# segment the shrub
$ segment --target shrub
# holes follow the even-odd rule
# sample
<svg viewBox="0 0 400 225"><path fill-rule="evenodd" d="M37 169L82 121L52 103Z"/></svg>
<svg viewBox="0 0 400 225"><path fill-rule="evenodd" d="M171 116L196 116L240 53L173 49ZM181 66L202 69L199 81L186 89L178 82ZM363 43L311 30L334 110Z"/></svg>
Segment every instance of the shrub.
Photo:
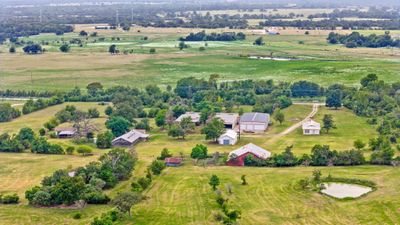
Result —
<svg viewBox="0 0 400 225"><path fill-rule="evenodd" d="M114 136L110 131L106 131L106 132L98 134L96 143L97 147L103 149L110 148L112 145L112 141L114 137Z"/></svg>
<svg viewBox="0 0 400 225"><path fill-rule="evenodd" d="M35 193L33 198L31 202L34 205L46 206L50 206L52 203L51 194L47 192L43 191L40 190Z"/></svg>
<svg viewBox="0 0 400 225"><path fill-rule="evenodd" d="M142 187L138 182L135 181L131 183L131 187L133 192L141 192L143 190Z"/></svg>
<svg viewBox="0 0 400 225"><path fill-rule="evenodd" d="M77 151L78 153L83 155L84 156L90 155L92 152L93 151L91 147L84 145L80 145L82 146L78 146Z"/></svg>
<svg viewBox="0 0 400 225"><path fill-rule="evenodd" d="M47 131L43 128L40 128L39 131L39 135L41 136L45 136L46 132Z"/></svg>
<svg viewBox="0 0 400 225"><path fill-rule="evenodd" d="M164 148L161 152L160 156L156 159L163 160L164 160L164 159L172 156L172 155L167 148Z"/></svg>
<svg viewBox="0 0 400 225"><path fill-rule="evenodd" d="M49 134L50 138L57 138L57 136L56 132L52 131L50 131Z"/></svg>
<svg viewBox="0 0 400 225"><path fill-rule="evenodd" d="M150 168L151 170L154 175L158 175L161 174L162 170L166 167L164 162L157 160L155 160L151 163Z"/></svg>
<svg viewBox="0 0 400 225"><path fill-rule="evenodd" d="M82 218L82 214L79 212L78 212L73 215L73 219L81 219Z"/></svg>
<svg viewBox="0 0 400 225"><path fill-rule="evenodd" d="M16 193L8 195L0 196L0 203L5 204L18 204L19 202L19 197Z"/></svg>
<svg viewBox="0 0 400 225"><path fill-rule="evenodd" d="M208 150L207 147L201 144L199 144L195 146L192 150L191 154L191 158L198 159L203 159L207 158L207 154Z"/></svg>
<svg viewBox="0 0 400 225"><path fill-rule="evenodd" d="M142 177L138 179L137 183L140 185L143 190L147 189L151 183L151 180L150 179L145 177Z"/></svg>
<svg viewBox="0 0 400 225"><path fill-rule="evenodd" d="M75 149L73 146L69 146L66 148L66 152L68 155L72 155L74 153Z"/></svg>

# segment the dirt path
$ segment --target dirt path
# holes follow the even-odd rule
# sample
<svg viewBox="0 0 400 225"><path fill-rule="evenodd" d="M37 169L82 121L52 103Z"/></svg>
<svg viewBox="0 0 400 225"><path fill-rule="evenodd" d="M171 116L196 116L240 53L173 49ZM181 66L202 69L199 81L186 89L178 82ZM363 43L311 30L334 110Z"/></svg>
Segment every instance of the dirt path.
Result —
<svg viewBox="0 0 400 225"><path fill-rule="evenodd" d="M289 134L298 128L302 126L303 122L307 121L309 119L314 117L318 111L320 105L321 106L325 104L321 103L304 103L299 102L293 104L300 105L312 105L312 111L301 121L291 126L280 133L275 135L266 142L268 143L272 143L276 141L278 139L284 136Z"/></svg>

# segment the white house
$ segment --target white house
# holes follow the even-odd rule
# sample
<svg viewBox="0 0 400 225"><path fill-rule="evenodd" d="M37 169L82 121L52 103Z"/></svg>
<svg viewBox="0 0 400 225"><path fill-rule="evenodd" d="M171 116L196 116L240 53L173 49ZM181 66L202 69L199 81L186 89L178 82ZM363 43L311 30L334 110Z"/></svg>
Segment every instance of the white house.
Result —
<svg viewBox="0 0 400 225"><path fill-rule="evenodd" d="M216 113L215 118L217 118L221 119L224 123L225 127L229 129L233 129L237 126L239 118L239 114L237 113Z"/></svg>
<svg viewBox="0 0 400 225"><path fill-rule="evenodd" d="M320 135L320 129L321 131L320 123L316 122L311 119L310 119L306 121L302 124L303 134L306 135Z"/></svg>
<svg viewBox="0 0 400 225"><path fill-rule="evenodd" d="M179 117L174 121L179 123L181 122L183 118L187 118L187 117L191 118L191 121L197 125L201 124L200 123L200 113L198 112L186 112L186 113L179 116Z"/></svg>
<svg viewBox="0 0 400 225"><path fill-rule="evenodd" d="M265 113L259 113L255 112L253 113L244 113L240 118L240 123L239 121L240 127L240 131L243 132L250 132L257 133L264 132L268 127L268 126L270 119L270 115Z"/></svg>
<svg viewBox="0 0 400 225"><path fill-rule="evenodd" d="M238 135L236 131L230 129L228 130L218 138L218 143L221 145L235 145L237 141Z"/></svg>

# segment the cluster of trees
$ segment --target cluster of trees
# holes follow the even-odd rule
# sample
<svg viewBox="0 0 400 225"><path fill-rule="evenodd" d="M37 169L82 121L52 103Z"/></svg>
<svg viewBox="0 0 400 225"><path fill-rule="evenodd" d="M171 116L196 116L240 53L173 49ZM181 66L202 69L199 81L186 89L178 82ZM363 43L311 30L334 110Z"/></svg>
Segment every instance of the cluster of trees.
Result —
<svg viewBox="0 0 400 225"><path fill-rule="evenodd" d="M57 94L56 92L50 91L46 91L22 90L16 90L6 89L4 90L0 90L0 96L3 97L37 97L44 98L51 97Z"/></svg>
<svg viewBox="0 0 400 225"><path fill-rule="evenodd" d="M363 165L367 163L382 165L391 165L398 162L400 158L394 158L394 150L390 148L390 145L379 143L380 147L377 149L373 149L373 146L370 146L372 150L371 158L369 162L365 159L362 149L341 151L331 150L328 145L315 145L312 149L310 154L305 154L300 157L295 156L292 151L292 146L288 146L285 151L279 154L275 154L266 160L259 159L249 154L245 159L245 165L250 166L259 166L282 167L288 167L300 165L309 166L348 166ZM355 142L355 147L359 147L359 142L360 141ZM376 139L372 139L370 142L377 141Z"/></svg>
<svg viewBox="0 0 400 225"><path fill-rule="evenodd" d="M108 203L111 199L102 191L105 189L114 187L119 181L128 179L130 176L136 162L135 154L126 152L122 149L114 149L99 158L99 161L89 163L87 166L78 168L73 172L73 175L69 174L67 170L57 170L52 176L46 177L42 180L41 186L36 186L26 191L25 196L28 200L30 204L40 206L48 206L64 204L66 205L81 204L80 201L91 204L103 204Z"/></svg>
<svg viewBox="0 0 400 225"><path fill-rule="evenodd" d="M344 18L349 17L366 18L370 18L377 19L375 18L386 19L398 19L400 13L398 9L393 9L389 10L386 8L382 8L370 7L367 11L355 9L341 9L343 10L335 9L333 12L329 13L321 13L313 14L308 16L309 19L320 18Z"/></svg>
<svg viewBox="0 0 400 225"><path fill-rule="evenodd" d="M50 98L46 99L44 99L40 98L36 100L30 99L26 102L24 104L22 109L22 113L26 115L27 114L40 110L41 110L50 106L51 106L63 103L65 101L64 100L63 96L59 95L55 95Z"/></svg>
<svg viewBox="0 0 400 225"><path fill-rule="evenodd" d="M347 34L342 35L338 33L331 32L328 36L327 40L331 44L344 44L347 48L366 47L372 48L385 47L399 47L400 49L400 40L392 39L389 32L385 32L385 34L384 35L380 35L372 34L368 36L365 36L357 32L352 32L351 34L345 35Z"/></svg>
<svg viewBox="0 0 400 225"><path fill-rule="evenodd" d="M21 114L21 112L17 109L13 107L12 106L11 104L7 103L0 103L0 122L6 122L10 121L15 118L19 117Z"/></svg>
<svg viewBox="0 0 400 225"><path fill-rule="evenodd" d="M65 33L72 32L73 30L73 26L54 23L43 23L28 21L23 22L15 20L7 20L0 23L0 43L3 43L7 38L12 39L19 37L29 36L36 35L42 33L54 33L58 35L61 35Z"/></svg>
<svg viewBox="0 0 400 225"><path fill-rule="evenodd" d="M186 37L182 37L178 40L183 41L231 41L244 40L246 39L246 35L244 33L240 32L239 33L231 32L216 33L206 34L205 30L197 33L191 33L187 36Z"/></svg>
<svg viewBox="0 0 400 225"><path fill-rule="evenodd" d="M336 28L341 27L344 29L359 30L363 29L367 30L378 27L385 30L396 30L400 29L400 19L382 20L341 20L334 18L331 19L315 20L267 20L264 22L260 22L259 26L276 27L294 27L302 29L312 30L317 29L336 30Z"/></svg>

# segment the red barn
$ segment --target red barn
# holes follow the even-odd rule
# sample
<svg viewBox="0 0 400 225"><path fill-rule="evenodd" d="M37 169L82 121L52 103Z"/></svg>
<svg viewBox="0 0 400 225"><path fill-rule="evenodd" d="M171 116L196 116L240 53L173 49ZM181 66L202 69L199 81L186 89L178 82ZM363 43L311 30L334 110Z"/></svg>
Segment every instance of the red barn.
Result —
<svg viewBox="0 0 400 225"><path fill-rule="evenodd" d="M247 155L251 154L252 155L257 158L265 160L271 156L270 152L262 148L251 143L250 143L246 145L229 153L229 159L227 163L228 166L244 166L244 161Z"/></svg>
<svg viewBox="0 0 400 225"><path fill-rule="evenodd" d="M166 158L165 161L166 166L175 167L180 166L182 163L182 158L172 157L168 157L170 158Z"/></svg>

